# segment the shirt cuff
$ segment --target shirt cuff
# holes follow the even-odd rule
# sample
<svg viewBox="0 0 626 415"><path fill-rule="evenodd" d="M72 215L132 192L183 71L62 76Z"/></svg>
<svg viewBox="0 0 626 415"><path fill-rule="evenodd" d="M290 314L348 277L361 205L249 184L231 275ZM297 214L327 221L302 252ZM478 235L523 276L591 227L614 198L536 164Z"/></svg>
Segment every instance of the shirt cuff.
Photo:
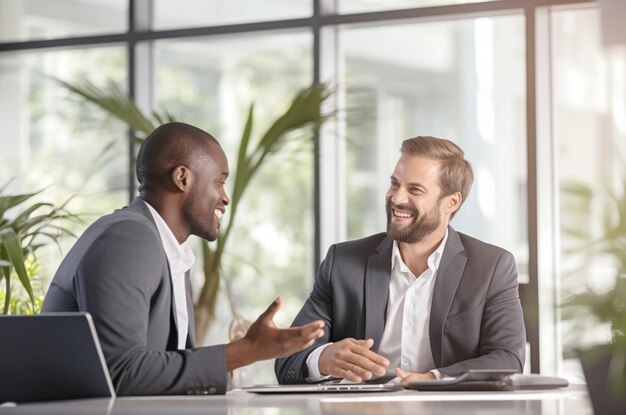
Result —
<svg viewBox="0 0 626 415"><path fill-rule="evenodd" d="M443 376L437 369L433 369L433 370L428 371L433 374L437 380L439 380L443 378Z"/></svg>
<svg viewBox="0 0 626 415"><path fill-rule="evenodd" d="M332 376L321 375L319 368L319 358L323 350L332 343L327 343L315 349L311 352L307 358L306 363L308 370L308 376L305 380L310 382L319 381L330 377Z"/></svg>

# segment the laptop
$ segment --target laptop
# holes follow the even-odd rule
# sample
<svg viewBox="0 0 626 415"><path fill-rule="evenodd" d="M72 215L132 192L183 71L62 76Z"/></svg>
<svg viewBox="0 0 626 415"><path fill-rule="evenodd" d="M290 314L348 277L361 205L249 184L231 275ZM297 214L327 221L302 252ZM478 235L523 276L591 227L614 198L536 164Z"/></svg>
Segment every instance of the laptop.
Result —
<svg viewBox="0 0 626 415"><path fill-rule="evenodd" d="M278 385L274 384L268 385L258 385L250 387L245 387L240 389L249 392L262 394L309 393L330 393L389 392L403 390L400 385L386 383L396 376L384 376L382 377L370 380L363 383L348 383L336 378L329 379L321 382L306 384Z"/></svg>
<svg viewBox="0 0 626 415"><path fill-rule="evenodd" d="M31 316L0 316L0 393L0 404L8 402L16 403L37 401L105 397L115 397L115 393L91 316L83 311L74 313L49 313Z"/></svg>
<svg viewBox="0 0 626 415"><path fill-rule="evenodd" d="M415 381L403 386L406 388L423 391L503 391L536 390L555 389L569 386L568 380L562 378L532 374L528 375L524 375L514 370L473 369L475 370L469 370L456 377L436 380Z"/></svg>

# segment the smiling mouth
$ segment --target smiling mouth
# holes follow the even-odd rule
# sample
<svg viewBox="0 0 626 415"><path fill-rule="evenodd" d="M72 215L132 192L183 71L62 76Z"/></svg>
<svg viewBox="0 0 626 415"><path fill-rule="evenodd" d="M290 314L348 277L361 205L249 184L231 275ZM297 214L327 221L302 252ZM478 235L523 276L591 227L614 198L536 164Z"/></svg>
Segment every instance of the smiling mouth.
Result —
<svg viewBox="0 0 626 415"><path fill-rule="evenodd" d="M219 209L215 209L214 214L217 218L220 225L221 224L223 212Z"/></svg>
<svg viewBox="0 0 626 415"><path fill-rule="evenodd" d="M414 217L413 216L413 214L409 212L397 210L398 209L392 209L392 210L394 217L406 219Z"/></svg>

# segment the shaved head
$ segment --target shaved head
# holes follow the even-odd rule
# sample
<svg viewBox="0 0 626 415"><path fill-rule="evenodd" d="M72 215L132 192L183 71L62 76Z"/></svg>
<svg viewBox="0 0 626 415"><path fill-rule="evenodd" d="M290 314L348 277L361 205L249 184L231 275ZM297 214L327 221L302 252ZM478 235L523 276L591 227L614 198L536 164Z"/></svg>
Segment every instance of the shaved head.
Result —
<svg viewBox="0 0 626 415"><path fill-rule="evenodd" d="M175 168L182 165L195 170L199 164L204 161L211 152L212 143L220 146L216 139L206 132L196 127L181 122L172 122L157 127L146 139L141 147L137 157L136 170L137 178L140 184L139 189L140 193L157 189L167 189L171 184L171 175Z"/></svg>

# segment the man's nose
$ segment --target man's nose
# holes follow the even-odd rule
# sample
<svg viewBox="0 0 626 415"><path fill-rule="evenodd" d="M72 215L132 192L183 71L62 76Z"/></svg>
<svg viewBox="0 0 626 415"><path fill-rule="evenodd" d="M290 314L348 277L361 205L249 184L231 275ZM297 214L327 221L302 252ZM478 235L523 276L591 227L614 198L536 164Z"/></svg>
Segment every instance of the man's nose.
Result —
<svg viewBox="0 0 626 415"><path fill-rule="evenodd" d="M390 190L390 201L396 205L405 204L408 202L408 192L401 187L398 187L400 188Z"/></svg>

